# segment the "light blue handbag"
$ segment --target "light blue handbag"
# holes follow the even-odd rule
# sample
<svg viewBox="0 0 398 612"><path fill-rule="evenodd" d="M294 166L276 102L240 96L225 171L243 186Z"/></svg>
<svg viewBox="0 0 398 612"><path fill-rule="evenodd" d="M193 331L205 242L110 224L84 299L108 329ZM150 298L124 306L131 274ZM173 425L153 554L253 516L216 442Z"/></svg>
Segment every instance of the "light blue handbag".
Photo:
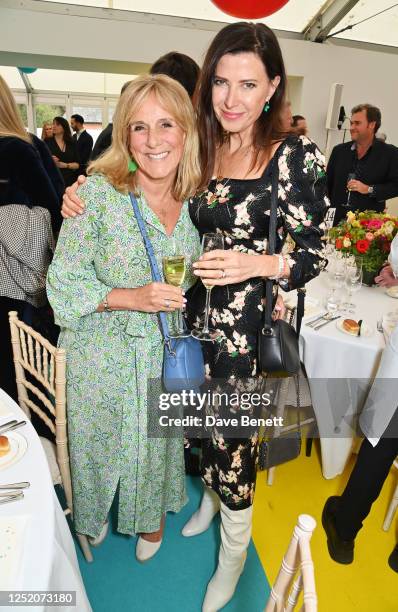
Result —
<svg viewBox="0 0 398 612"><path fill-rule="evenodd" d="M191 336L176 339L170 338L167 317L163 311L158 313L160 329L164 340L163 385L168 392L179 392L183 390L197 390L199 386L203 384L205 380L205 374L203 354L200 342ZM163 282L163 279L159 271L156 259L137 201L131 192L130 197L133 208L150 263L153 280L156 282Z"/></svg>

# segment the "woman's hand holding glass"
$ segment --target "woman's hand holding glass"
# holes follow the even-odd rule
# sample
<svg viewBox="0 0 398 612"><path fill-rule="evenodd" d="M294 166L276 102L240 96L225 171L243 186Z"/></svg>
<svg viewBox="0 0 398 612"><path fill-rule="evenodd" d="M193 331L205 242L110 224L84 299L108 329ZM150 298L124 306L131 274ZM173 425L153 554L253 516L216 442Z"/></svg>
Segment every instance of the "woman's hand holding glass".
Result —
<svg viewBox="0 0 398 612"><path fill-rule="evenodd" d="M218 250L203 253L198 262L193 263L194 274L200 277L203 283L213 286L223 286L242 282L251 278L274 276L278 273L278 261L275 256L263 255L252 255L233 250Z"/></svg>
<svg viewBox="0 0 398 612"><path fill-rule="evenodd" d="M186 303L186 299L183 294L181 287L173 286L166 283L152 282L146 285L132 289L131 298L131 310L150 313L181 311Z"/></svg>

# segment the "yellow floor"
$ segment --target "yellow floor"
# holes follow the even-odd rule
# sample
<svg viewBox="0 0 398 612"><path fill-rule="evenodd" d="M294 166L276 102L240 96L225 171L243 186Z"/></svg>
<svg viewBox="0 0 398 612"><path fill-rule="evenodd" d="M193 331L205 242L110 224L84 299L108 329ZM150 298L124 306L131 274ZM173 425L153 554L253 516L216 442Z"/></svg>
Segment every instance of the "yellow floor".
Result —
<svg viewBox="0 0 398 612"><path fill-rule="evenodd" d="M258 474L254 513L253 539L270 584L274 581L298 515L303 512L312 515L318 523L311 541L312 556L314 562L319 612L398 612L398 575L389 568L387 560L395 544L398 516L394 520L388 533L381 530L385 513L397 482L395 468L392 469L380 495L356 540L354 564L347 566L339 565L331 560L328 554L325 535L321 523L321 514L325 500L331 495L341 494L352 468L352 461L347 467L343 475L332 480L325 480L321 473L318 449L314 447L311 458L305 457L304 449L298 459L276 468L274 486L267 486L265 471Z"/></svg>

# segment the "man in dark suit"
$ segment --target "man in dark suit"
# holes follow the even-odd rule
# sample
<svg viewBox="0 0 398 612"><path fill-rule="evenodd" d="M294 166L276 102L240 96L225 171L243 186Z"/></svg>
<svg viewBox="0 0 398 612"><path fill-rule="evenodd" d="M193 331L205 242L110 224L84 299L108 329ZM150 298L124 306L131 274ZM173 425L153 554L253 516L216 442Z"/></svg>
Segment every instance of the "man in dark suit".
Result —
<svg viewBox="0 0 398 612"><path fill-rule="evenodd" d="M333 148L327 167L328 189L332 207L336 209L334 220L334 225L344 218L349 210L354 211L374 210L382 213L386 205L385 200L398 196L398 148L375 138L381 123L381 114L378 108L369 104L362 104L353 108L350 124L351 142L340 144Z"/></svg>
<svg viewBox="0 0 398 612"><path fill-rule="evenodd" d="M71 115L71 127L74 132L73 139L77 144L78 154L80 162L79 173L86 174L87 164L93 148L93 137L84 129L84 118L78 114Z"/></svg>

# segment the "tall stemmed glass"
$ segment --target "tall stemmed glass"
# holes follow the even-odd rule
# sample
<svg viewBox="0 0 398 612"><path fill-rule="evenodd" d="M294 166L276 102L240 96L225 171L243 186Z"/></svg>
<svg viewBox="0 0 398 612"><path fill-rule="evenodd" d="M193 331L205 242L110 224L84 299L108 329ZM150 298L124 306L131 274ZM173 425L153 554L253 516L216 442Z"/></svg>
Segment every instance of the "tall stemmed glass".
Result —
<svg viewBox="0 0 398 612"><path fill-rule="evenodd" d="M361 290L362 284L362 269L361 265L354 261L348 261L346 267L346 285L348 292L348 303L343 304L343 308L349 312L354 312L356 307L352 300L352 294L357 292Z"/></svg>
<svg viewBox="0 0 398 612"><path fill-rule="evenodd" d="M204 325L203 329L195 330L192 331L192 336L202 341L213 341L220 335L218 331L209 329L209 323L210 303L211 293L213 286L202 281L206 289L206 299L205 312ZM201 253L211 252L209 251L224 249L224 240L222 234L210 233L204 233L202 240L202 244Z"/></svg>
<svg viewBox="0 0 398 612"><path fill-rule="evenodd" d="M184 282L187 270L187 257L178 253L177 245L173 242L173 255L163 257L163 269L164 277L167 283L180 288ZM182 338L187 337L190 335L187 331L184 326L181 309L177 309L176 314L177 321L176 324L176 329L171 332L170 337L175 338Z"/></svg>

